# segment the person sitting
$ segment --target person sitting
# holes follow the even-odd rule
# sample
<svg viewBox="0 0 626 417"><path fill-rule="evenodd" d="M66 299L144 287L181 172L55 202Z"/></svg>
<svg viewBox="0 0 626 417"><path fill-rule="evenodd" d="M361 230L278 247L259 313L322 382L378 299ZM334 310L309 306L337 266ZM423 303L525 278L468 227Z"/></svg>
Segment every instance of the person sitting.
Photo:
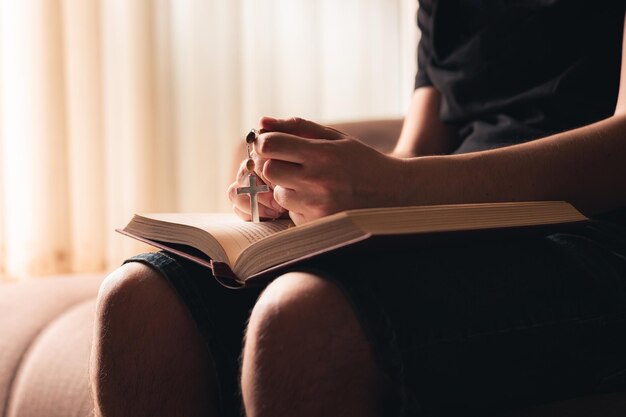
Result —
<svg viewBox="0 0 626 417"><path fill-rule="evenodd" d="M626 389L626 115L626 65L623 56L625 5L620 1L560 0L525 2L421 0L417 19L422 32L415 89L395 150L387 155L336 129L299 118L261 118L254 150L257 174L273 192L259 195L261 216L269 219L287 215L298 225L341 210L369 207L565 199L594 220L580 230L424 247L403 247L383 262L372 257L339 254L301 264L277 277L266 288L231 291L219 286L204 268L164 252L134 256L105 280L99 295L91 369L96 411L100 416L237 416L243 408L247 416L487 416L574 397ZM243 185L246 170L244 165L228 191L236 212L248 221L250 202L235 190Z"/></svg>

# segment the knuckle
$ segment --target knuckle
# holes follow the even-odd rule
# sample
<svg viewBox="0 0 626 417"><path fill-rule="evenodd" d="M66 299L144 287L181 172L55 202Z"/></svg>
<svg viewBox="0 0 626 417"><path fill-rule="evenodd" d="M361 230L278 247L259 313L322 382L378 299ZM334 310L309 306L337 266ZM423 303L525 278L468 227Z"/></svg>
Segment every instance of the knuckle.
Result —
<svg viewBox="0 0 626 417"><path fill-rule="evenodd" d="M273 191L273 196L276 201L280 203L283 201L284 192L282 187L276 186Z"/></svg>
<svg viewBox="0 0 626 417"><path fill-rule="evenodd" d="M246 175L248 172L247 168L245 166L245 162L240 168L237 174L236 181L234 185L241 184L244 179L245 179Z"/></svg>
<svg viewBox="0 0 626 417"><path fill-rule="evenodd" d="M288 207L289 205L286 189L282 187L276 187L275 189L274 187L273 195L274 199L277 203L283 207Z"/></svg>
<svg viewBox="0 0 626 417"><path fill-rule="evenodd" d="M319 217L322 217L327 216L334 213L337 210L334 210L334 206L328 203L322 203L314 210L316 215Z"/></svg>
<svg viewBox="0 0 626 417"><path fill-rule="evenodd" d="M305 169L303 179L308 185L313 187L318 188L324 184L327 176L324 171L316 169Z"/></svg>
<svg viewBox="0 0 626 417"><path fill-rule="evenodd" d="M320 192L322 198L327 199L331 194L332 185L327 181L320 181L319 188L319 194Z"/></svg>
<svg viewBox="0 0 626 417"><path fill-rule="evenodd" d="M314 156L315 160L322 163L326 163L332 160L335 154L333 144L325 141L318 141L312 149L314 150Z"/></svg>
<svg viewBox="0 0 626 417"><path fill-rule="evenodd" d="M257 154L255 153L252 158L254 162L255 166L254 170L257 174L262 173L265 162L266 164L267 159L262 158ZM246 170L245 175L249 172Z"/></svg>
<svg viewBox="0 0 626 417"><path fill-rule="evenodd" d="M258 139L256 146L257 151L259 155L266 154L270 152L276 140L276 137L274 133L265 133L262 137Z"/></svg>
<svg viewBox="0 0 626 417"><path fill-rule="evenodd" d="M336 194L333 192L334 188L328 185L322 185L317 191L317 196L314 207L317 213L321 215L327 215L331 214L336 211L335 198L332 197Z"/></svg>
<svg viewBox="0 0 626 417"><path fill-rule="evenodd" d="M272 207L273 197L271 192L269 193L263 193L259 195L258 200L259 202L261 207L273 208Z"/></svg>
<svg viewBox="0 0 626 417"><path fill-rule="evenodd" d="M325 208L318 208L318 209L313 211L312 216L312 217L317 218L319 218L327 216L333 213L332 212L332 211L324 209Z"/></svg>
<svg viewBox="0 0 626 417"><path fill-rule="evenodd" d="M237 183L233 183L228 187L227 191L227 195L230 201L234 200L234 199L236 195L236 189L238 184Z"/></svg>
<svg viewBox="0 0 626 417"><path fill-rule="evenodd" d="M291 123L295 126L299 126L307 122L305 121L307 120L302 119L304 118L296 117L295 116L290 118Z"/></svg>
<svg viewBox="0 0 626 417"><path fill-rule="evenodd" d="M275 161L269 160L267 161L266 161L263 167L262 172L263 176L271 182L275 180L276 169L276 165Z"/></svg>
<svg viewBox="0 0 626 417"><path fill-rule="evenodd" d="M312 175L312 180L314 181L310 182L314 185L315 193L321 198L326 198L330 195L332 195L333 185L333 180L323 173L317 173Z"/></svg>
<svg viewBox="0 0 626 417"><path fill-rule="evenodd" d="M263 184L267 185L271 185L264 173L265 167L266 163L267 165L267 160L264 160L262 164L255 170L255 173L257 177L258 182L261 183L258 185L263 185Z"/></svg>

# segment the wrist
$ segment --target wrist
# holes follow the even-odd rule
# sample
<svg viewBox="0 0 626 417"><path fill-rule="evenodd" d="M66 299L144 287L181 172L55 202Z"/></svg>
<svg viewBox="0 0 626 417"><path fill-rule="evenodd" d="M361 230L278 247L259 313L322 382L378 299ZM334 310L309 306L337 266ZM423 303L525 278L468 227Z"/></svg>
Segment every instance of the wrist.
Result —
<svg viewBox="0 0 626 417"><path fill-rule="evenodd" d="M402 160L400 194L404 196L404 200L401 205L430 205L463 203L466 198L464 185L468 177L465 173L465 164L463 159L455 156L424 156Z"/></svg>

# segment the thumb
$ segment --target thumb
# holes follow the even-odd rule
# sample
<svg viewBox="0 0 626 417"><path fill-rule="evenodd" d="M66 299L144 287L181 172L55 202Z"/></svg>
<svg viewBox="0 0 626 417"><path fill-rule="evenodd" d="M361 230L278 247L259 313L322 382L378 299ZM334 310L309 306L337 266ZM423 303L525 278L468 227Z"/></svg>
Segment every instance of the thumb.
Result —
<svg viewBox="0 0 626 417"><path fill-rule="evenodd" d="M318 138L323 139L340 139L346 136L345 134L333 128L321 125L311 121L297 117L293 117L284 119L277 119L269 117L262 117L259 122L262 129L269 131L281 132L312 139Z"/></svg>

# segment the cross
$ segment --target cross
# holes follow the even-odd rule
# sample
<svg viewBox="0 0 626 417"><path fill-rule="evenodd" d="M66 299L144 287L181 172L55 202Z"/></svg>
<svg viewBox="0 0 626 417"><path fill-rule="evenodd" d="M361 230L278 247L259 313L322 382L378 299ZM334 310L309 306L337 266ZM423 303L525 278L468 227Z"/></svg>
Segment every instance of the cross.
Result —
<svg viewBox="0 0 626 417"><path fill-rule="evenodd" d="M259 223L260 219L258 209L257 194L262 193L269 192L269 188L266 184L261 185L257 185L257 177L254 172L250 172L249 177L249 187L240 187L236 189L237 195L244 194L250 194L250 208L252 220L255 223Z"/></svg>

